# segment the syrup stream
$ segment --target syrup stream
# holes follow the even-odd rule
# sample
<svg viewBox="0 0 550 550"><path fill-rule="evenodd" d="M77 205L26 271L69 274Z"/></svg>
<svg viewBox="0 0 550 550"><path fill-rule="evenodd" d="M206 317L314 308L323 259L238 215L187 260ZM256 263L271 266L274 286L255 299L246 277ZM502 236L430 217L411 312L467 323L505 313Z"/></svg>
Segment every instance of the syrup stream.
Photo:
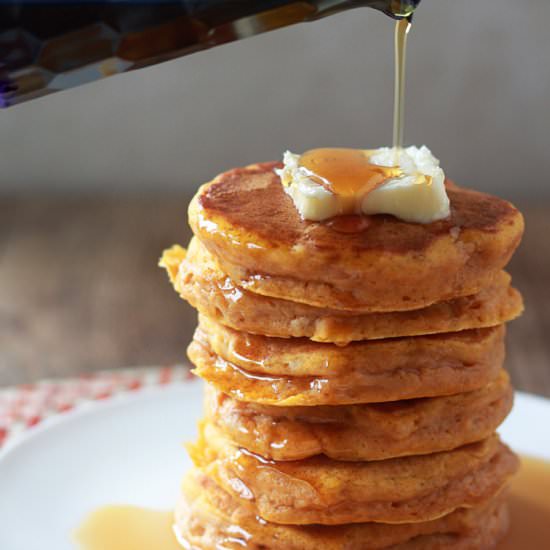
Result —
<svg viewBox="0 0 550 550"><path fill-rule="evenodd" d="M399 166L399 153L403 146L405 89L406 57L407 39L411 26L409 19L401 19L396 22L395 29L395 73L394 96L393 146L396 151L396 158L395 165Z"/></svg>

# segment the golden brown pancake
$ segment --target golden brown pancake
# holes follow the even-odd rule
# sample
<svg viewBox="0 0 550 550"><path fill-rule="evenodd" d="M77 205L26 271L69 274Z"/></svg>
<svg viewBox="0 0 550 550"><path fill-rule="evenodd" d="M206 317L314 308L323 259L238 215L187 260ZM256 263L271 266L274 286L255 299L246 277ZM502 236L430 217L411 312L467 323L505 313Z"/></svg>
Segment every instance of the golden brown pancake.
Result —
<svg viewBox="0 0 550 550"><path fill-rule="evenodd" d="M193 372L223 392L239 400L282 407L297 406L346 405L360 403L376 403L423 397L450 395L479 389L497 377L501 369L503 355L497 356L486 363L458 366L451 363L438 366L425 368L420 364L410 369L404 368L395 371L372 373L366 371L354 370L347 374L328 376L280 376L273 374L266 375L247 371L215 354L207 343L193 340L187 351L189 359L196 367Z"/></svg>
<svg viewBox="0 0 550 550"><path fill-rule="evenodd" d="M447 365L456 369L462 369L474 365L498 365L504 354L505 326L434 335L354 342L344 346L314 342L306 338L283 339L251 334L232 329L199 314L199 326L194 337L198 342L208 344L214 353L242 368L257 374L297 376L347 376L356 371L375 376L403 371L432 370Z"/></svg>
<svg viewBox="0 0 550 550"><path fill-rule="evenodd" d="M419 309L434 303L473 294L488 286L506 264L519 243L523 230L523 217L511 204L499 198L449 185L447 189L451 205L450 219L427 224L408 223L386 215L370 216L365 231L348 232L339 219L321 223L302 220L273 170L279 164L267 163L228 171L200 188L189 207L189 220L195 234L220 261L223 269L242 287L267 296L301 302L319 307L368 312Z"/></svg>
<svg viewBox="0 0 550 550"><path fill-rule="evenodd" d="M508 513L502 498L498 497L480 506L469 509L459 509L448 515L432 521L395 525L376 523L361 523L336 526L316 525L304 526L278 525L257 518L252 508L236 500L206 477L195 470L190 472L184 481L183 490L184 495L179 502L175 514L175 530L184 548L191 549L211 550L215 548L227 550L362 550L489 550L502 538L508 527Z"/></svg>
<svg viewBox="0 0 550 550"><path fill-rule="evenodd" d="M203 423L197 445L189 446L190 454L196 466L229 493L254 507L258 515L265 520L283 524L320 524L329 525L364 522L405 523L432 520L447 514L458 508L475 506L486 502L498 494L518 467L517 457L494 436L482 441L453 450L440 453L369 462L338 461L322 456L296 461L277 462L265 459L232 444L219 429L209 423Z"/></svg>
<svg viewBox="0 0 550 550"><path fill-rule="evenodd" d="M510 276L504 272L498 273L492 285L473 295L438 303L419 310L381 313L358 314L314 307L304 304L259 295L243 289L235 284L219 267L216 261L196 240L192 240L188 252L177 245L164 252L161 263L167 270L177 292L202 314L232 328L246 332L278 337L306 337L318 342L332 342L344 345L352 341L441 333L496 326L513 319L521 313L523 306L520 294L510 286Z"/></svg>
<svg viewBox="0 0 550 550"><path fill-rule="evenodd" d="M247 334L228 328L201 315L198 328L188 352L191 359L197 366L197 374L209 381L222 391L242 400L284 406L380 402L431 396L446 395L478 389L495 378L501 368L504 356L504 326L430 336L356 342L345 346L312 342L305 338L286 339Z"/></svg>
<svg viewBox="0 0 550 550"><path fill-rule="evenodd" d="M219 427L233 444L269 459L280 461L302 459L321 454L337 460L370 461L410 455L425 454L448 450L489 437L506 417L512 407L513 393L507 373L501 370L501 375L494 381L479 390L450 396L366 405L306 407L286 407L266 406L235 400L208 385L206 389L205 417Z"/></svg>

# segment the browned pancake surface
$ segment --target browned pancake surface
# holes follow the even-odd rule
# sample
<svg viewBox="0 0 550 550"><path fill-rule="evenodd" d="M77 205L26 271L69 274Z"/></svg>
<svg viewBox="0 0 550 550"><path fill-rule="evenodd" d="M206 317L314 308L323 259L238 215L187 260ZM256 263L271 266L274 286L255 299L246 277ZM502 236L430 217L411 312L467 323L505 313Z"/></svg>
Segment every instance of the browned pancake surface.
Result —
<svg viewBox="0 0 550 550"><path fill-rule="evenodd" d="M370 217L368 231L348 234L332 230L330 224L313 222L301 219L291 200L285 193L278 177L272 169L281 167L280 163L275 162L234 169L220 175L198 195L200 207L206 217L220 216L229 226L258 236L261 244L286 247L296 246L306 234L308 241L322 251L329 250L336 252L350 249L356 252L375 249L382 251L399 252L417 251L425 249L434 239L455 227L491 232L496 232L499 226L516 218L517 210L509 203L496 197L451 185L447 190L452 207L451 218L428 224L417 224L404 222L392 216L381 215Z"/></svg>
<svg viewBox="0 0 550 550"><path fill-rule="evenodd" d="M337 231L334 224L303 221L273 171L275 162L225 172L200 189L190 206L190 222L195 233L218 259L226 272L242 285L258 293L337 309L375 311L393 311L420 308L435 302L476 292L491 282L494 275L504 267L519 242L523 229L522 215L510 204L498 198L453 186L448 189L452 213L449 219L427 224L406 223L391 216L371 216L366 230L354 233Z"/></svg>

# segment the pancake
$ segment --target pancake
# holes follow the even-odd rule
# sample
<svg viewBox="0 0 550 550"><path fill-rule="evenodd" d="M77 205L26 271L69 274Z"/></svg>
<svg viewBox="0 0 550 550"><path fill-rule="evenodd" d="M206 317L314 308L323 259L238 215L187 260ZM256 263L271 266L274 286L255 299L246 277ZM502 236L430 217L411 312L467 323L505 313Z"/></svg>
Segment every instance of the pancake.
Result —
<svg viewBox="0 0 550 550"><path fill-rule="evenodd" d="M239 400L282 407L297 406L346 405L360 403L376 403L423 397L450 395L479 389L496 378L501 370L503 355L497 355L486 363L465 365L458 367L452 363L431 367L415 366L380 373L357 370L333 376L278 376L274 374L259 374L247 371L214 353L208 343L193 340L187 349L188 357L195 366L194 373L213 385L219 390Z"/></svg>
<svg viewBox="0 0 550 550"><path fill-rule="evenodd" d="M484 503L499 493L518 467L517 457L494 436L482 441L447 452L370 462L335 461L322 455L298 461L279 462L267 460L232 444L219 429L209 423L202 423L198 444L188 446L190 454L196 466L229 493L254 507L257 515L268 521L284 524L320 524L329 525L366 522L403 523L433 520L462 507L470 507Z"/></svg>
<svg viewBox="0 0 550 550"><path fill-rule="evenodd" d="M227 550L367 550L489 550L503 537L508 525L508 513L501 497L492 500L486 504L470 509L460 509L444 517L432 521L397 525L366 523L336 526L301 526L279 525L258 519L252 510L239 502L195 470L188 473L183 485L183 496L178 503L175 514L175 530L183 548L209 550L216 548Z"/></svg>
<svg viewBox="0 0 550 550"><path fill-rule="evenodd" d="M264 295L335 309L369 312L419 309L440 301L473 294L488 286L506 264L520 241L523 230L523 217L511 204L499 198L449 185L447 190L451 205L450 219L427 224L407 223L391 216L381 215L361 218L367 229L349 232L349 227L338 218L322 223L302 220L273 170L278 163L266 163L228 171L201 187L189 206L189 220L194 233L219 260L224 271L242 287Z"/></svg>
<svg viewBox="0 0 550 550"><path fill-rule="evenodd" d="M489 437L512 409L513 393L506 371L501 371L500 377L479 390L451 396L367 405L308 407L284 407L266 406L235 400L208 385L206 389L205 416L223 431L225 436L235 445L272 460L298 460L321 454L337 460L358 461L380 460L410 455L425 454L448 450Z"/></svg>
<svg viewBox="0 0 550 550"><path fill-rule="evenodd" d="M504 272L499 273L491 286L483 289L477 294L431 305L420 310L356 315L336 310L318 308L304 304L259 295L243 289L235 284L219 267L214 258L196 240L192 240L187 252L177 245L164 252L160 265L166 268L177 292L202 314L232 328L246 332L286 338L293 337L306 337L318 342L331 342L344 345L352 341L441 333L496 326L513 319L521 313L523 306L520 294L510 286L510 276Z"/></svg>
<svg viewBox="0 0 550 550"><path fill-rule="evenodd" d="M504 355L505 326L501 325L496 327L435 335L356 342L343 346L326 343L317 343L305 338L282 339L251 334L234 330L199 314L199 326L193 338L200 343L209 345L214 353L242 368L255 374L297 376L348 376L356 371L366 375L378 376L399 373L403 370L431 372L444 366L459 370L479 365L491 370L493 365L500 365Z"/></svg>

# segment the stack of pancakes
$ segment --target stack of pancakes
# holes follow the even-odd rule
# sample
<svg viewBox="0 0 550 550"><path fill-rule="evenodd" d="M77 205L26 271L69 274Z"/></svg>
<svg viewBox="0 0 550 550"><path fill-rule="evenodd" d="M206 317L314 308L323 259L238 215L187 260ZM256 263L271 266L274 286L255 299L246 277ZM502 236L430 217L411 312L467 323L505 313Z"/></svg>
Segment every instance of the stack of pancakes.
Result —
<svg viewBox="0 0 550 550"><path fill-rule="evenodd" d="M381 550L489 549L502 537L507 527L505 489L519 462L494 432L511 409L513 396L508 376L503 369L505 324L522 312L521 295L510 286L510 276L503 270L520 240L524 224L520 213L507 201L447 184L452 214L449 219L424 225L403 222L390 216L344 217L321 223L302 220L273 170L279 164L267 163L226 172L201 188L190 205L190 222L195 235L186 251L177 245L165 252L162 261L176 290L199 311L199 324L188 352L196 373L207 382L205 409L198 442L189 448L196 467L186 477L176 515L176 528L183 547L196 549Z"/></svg>

